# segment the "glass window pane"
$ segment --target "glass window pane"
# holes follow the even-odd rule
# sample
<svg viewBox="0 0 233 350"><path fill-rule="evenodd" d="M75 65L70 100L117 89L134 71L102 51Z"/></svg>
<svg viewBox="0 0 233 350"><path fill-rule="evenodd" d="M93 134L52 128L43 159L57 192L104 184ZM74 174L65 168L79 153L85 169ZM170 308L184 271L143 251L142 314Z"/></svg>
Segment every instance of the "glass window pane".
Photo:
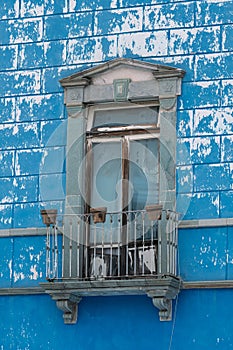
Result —
<svg viewBox="0 0 233 350"><path fill-rule="evenodd" d="M146 140L131 141L129 149L129 157L130 161L129 166L129 180L131 185L130 187L132 192L130 193L129 197L131 197L130 210L144 210L146 205L158 203L159 172L158 159L158 139L144 139Z"/></svg>
<svg viewBox="0 0 233 350"><path fill-rule="evenodd" d="M124 125L135 125L158 124L158 107L144 107L142 108L119 109L109 110L101 110L95 112L94 121L93 127L109 126Z"/></svg>
<svg viewBox="0 0 233 350"><path fill-rule="evenodd" d="M121 211L121 146L121 142L107 142L103 143L97 143L93 144L92 180L91 203L91 207L107 207L108 212L117 211Z"/></svg>
<svg viewBox="0 0 233 350"><path fill-rule="evenodd" d="M130 184L129 188L131 192L129 195L130 200L129 205L129 210L141 210L145 209L146 205L158 203L159 199L159 176L158 153L159 144L158 139L144 139L146 140L131 141L129 148L129 180ZM157 236L157 227L155 222L152 227L151 224L146 214L142 220L142 214L132 214L131 217L132 222L130 223L129 232L129 239L134 241L136 235L136 240L141 240L144 229L144 239L149 241ZM135 220L137 221L136 228L136 233L135 231ZM144 228L141 226L144 219Z"/></svg>
<svg viewBox="0 0 233 350"><path fill-rule="evenodd" d="M93 219L90 229L90 244L108 244L116 242L120 242L121 239L120 234L121 230L119 222L119 218L121 218L121 209L122 197L121 184L122 186L121 177L122 173L121 168L121 142L105 142L103 143L94 143L92 150L93 154L92 161L92 177L91 204L92 208L106 207L107 211L106 220L103 227L102 223L93 224ZM119 215L110 215L111 212L119 212Z"/></svg>

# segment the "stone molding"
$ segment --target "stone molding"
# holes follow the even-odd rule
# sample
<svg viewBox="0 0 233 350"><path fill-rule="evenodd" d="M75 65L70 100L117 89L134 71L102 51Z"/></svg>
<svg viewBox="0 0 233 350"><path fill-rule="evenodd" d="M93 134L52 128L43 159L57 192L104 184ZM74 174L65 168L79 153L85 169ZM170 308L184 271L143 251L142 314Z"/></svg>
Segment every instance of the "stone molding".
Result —
<svg viewBox="0 0 233 350"><path fill-rule="evenodd" d="M186 220L180 221L179 224L178 228L181 229L202 228L220 227L224 227L233 226L233 218L216 218L218 219L214 219ZM25 236L41 236L46 235L46 228L38 228L34 227L32 228L22 228L4 229L0 230L0 237L4 237ZM75 204L78 208L80 205L79 201L77 206L76 201L75 200Z"/></svg>

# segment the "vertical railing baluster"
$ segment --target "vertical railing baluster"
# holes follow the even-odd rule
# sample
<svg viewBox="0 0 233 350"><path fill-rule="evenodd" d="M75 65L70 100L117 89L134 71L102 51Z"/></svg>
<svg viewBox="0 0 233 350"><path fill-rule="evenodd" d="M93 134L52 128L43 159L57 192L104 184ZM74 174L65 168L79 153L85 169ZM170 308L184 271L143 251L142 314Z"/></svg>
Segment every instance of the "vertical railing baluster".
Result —
<svg viewBox="0 0 233 350"><path fill-rule="evenodd" d="M137 230L136 232L137 226L136 217L135 213L132 213L133 216L134 214L134 219L133 217L134 221L134 275L138 274L137 273Z"/></svg>
<svg viewBox="0 0 233 350"><path fill-rule="evenodd" d="M102 267L102 272L101 274L103 278L104 276L104 265L105 267L104 262L104 250L105 244L104 239L105 235L104 228L104 224L101 224L101 251Z"/></svg>
<svg viewBox="0 0 233 350"><path fill-rule="evenodd" d="M51 230L50 226L47 226L46 229L46 278L49 279L50 277L50 230Z"/></svg>
<svg viewBox="0 0 233 350"><path fill-rule="evenodd" d="M120 252L120 248L121 234L122 230L121 232L122 225L121 224L122 219L121 218L121 214L118 214L118 227L117 232L118 236L117 253L117 260L118 272L118 276L120 276L121 270L121 265Z"/></svg>
<svg viewBox="0 0 233 350"><path fill-rule="evenodd" d="M167 223L168 218L167 217L167 210L163 210L162 213L162 220L160 221L161 229L161 269L162 275L167 274L167 242L168 238L167 236L168 232Z"/></svg>
<svg viewBox="0 0 233 350"><path fill-rule="evenodd" d="M171 233L170 235L171 239L170 237L171 255L170 272L172 274L174 274L174 247L175 231L175 217L173 211L171 214Z"/></svg>
<svg viewBox="0 0 233 350"><path fill-rule="evenodd" d="M175 220L174 213L171 213L171 244L170 242L171 246L171 259L170 270L171 274L174 274L174 251L175 235Z"/></svg>
<svg viewBox="0 0 233 350"><path fill-rule="evenodd" d="M174 240L174 233L175 235L174 228L174 216L172 212L170 212L169 218L170 224L169 222L170 232L170 240L169 244L170 248L170 268L169 273L173 274L174 257L174 244L173 246Z"/></svg>
<svg viewBox="0 0 233 350"><path fill-rule="evenodd" d="M97 241L97 231L96 224L94 224L94 230L92 227L93 236L94 234L93 239L93 245L92 252L93 250L93 255L92 270L94 271L90 271L90 274L94 274L93 275L95 278L97 274L96 271L96 257Z"/></svg>
<svg viewBox="0 0 233 350"><path fill-rule="evenodd" d="M174 270L173 272L175 276L177 273L177 253L178 237L178 214L175 213L174 216L175 216L174 223L175 227L174 228L174 243L173 241L174 245Z"/></svg>
<svg viewBox="0 0 233 350"><path fill-rule="evenodd" d="M64 221L63 219L62 228L62 278L64 278L64 273L65 265L64 267L65 261L64 256L65 244L64 240L65 234L65 229L64 231L65 224L64 226Z"/></svg>
<svg viewBox="0 0 233 350"><path fill-rule="evenodd" d="M158 274L161 274L162 272L162 228L161 230L162 226L160 223L158 226ZM162 221L163 219L163 214L162 216Z"/></svg>
<svg viewBox="0 0 233 350"><path fill-rule="evenodd" d="M153 249L153 242L154 238L153 235L153 231L154 221L151 220L151 233L150 242L151 240L150 245L150 265L151 269L150 273L153 274L153 253L152 255Z"/></svg>
<svg viewBox="0 0 233 350"><path fill-rule="evenodd" d="M171 220L170 225L170 271L169 271L172 275L173 273L174 257L174 251L173 247L174 248L173 244L174 240L174 236L175 232L174 231L175 228L174 221L175 223L174 218L174 214L172 211L170 214L170 222Z"/></svg>
<svg viewBox="0 0 233 350"><path fill-rule="evenodd" d="M87 279L88 275L88 252L89 254L88 249L88 232L89 228L88 225L89 219L90 219L88 215L87 214L84 218L85 226L85 249L84 247L85 253L85 276Z"/></svg>
<svg viewBox="0 0 233 350"><path fill-rule="evenodd" d="M57 278L58 276L58 239L57 234L58 228L57 230L57 225L54 225L54 256L55 254L54 259L54 278Z"/></svg>
<svg viewBox="0 0 233 350"><path fill-rule="evenodd" d="M50 227L51 229L51 257L52 265L50 273L50 278L54 279L54 273L55 257L55 237L54 237L55 235L54 230L55 232L55 227L53 223Z"/></svg>
<svg viewBox="0 0 233 350"><path fill-rule="evenodd" d="M79 279L80 275L80 219L78 216L77 221L77 276Z"/></svg>
<svg viewBox="0 0 233 350"><path fill-rule="evenodd" d="M54 262L54 257L53 253L54 249L54 236L53 238L54 232L54 226L52 225L50 225L50 276L49 276L51 280L53 278Z"/></svg>
<svg viewBox="0 0 233 350"><path fill-rule="evenodd" d="M110 263L109 272L109 276L112 277L113 273L113 219L112 215L114 214L110 214L109 216L110 224Z"/></svg>
<svg viewBox="0 0 233 350"><path fill-rule="evenodd" d="M173 257L173 244L172 246L173 238L173 214L171 211L169 214L169 268L168 273L172 273Z"/></svg>
<svg viewBox="0 0 233 350"><path fill-rule="evenodd" d="M170 231L171 227L170 226L170 214L168 211L166 214L166 222L167 220L166 227L166 234L167 250L167 273L169 273L170 265Z"/></svg>
<svg viewBox="0 0 233 350"><path fill-rule="evenodd" d="M72 275L72 226L73 226L72 222L72 218L70 218L69 223L69 277L73 276Z"/></svg>
<svg viewBox="0 0 233 350"><path fill-rule="evenodd" d="M172 213L172 243L171 241L172 247L172 260L171 273L175 275L175 248L176 232L176 214L174 213Z"/></svg>
<svg viewBox="0 0 233 350"><path fill-rule="evenodd" d="M126 257L125 256L126 261L126 265L125 274L127 277L129 274L129 213L125 212L126 218L126 247L125 251Z"/></svg>
<svg viewBox="0 0 233 350"><path fill-rule="evenodd" d="M146 213L142 212L142 217L141 215L142 219L142 275L146 274L145 273L145 268L144 264L145 265L144 261L145 257L144 258L145 252L145 214Z"/></svg>

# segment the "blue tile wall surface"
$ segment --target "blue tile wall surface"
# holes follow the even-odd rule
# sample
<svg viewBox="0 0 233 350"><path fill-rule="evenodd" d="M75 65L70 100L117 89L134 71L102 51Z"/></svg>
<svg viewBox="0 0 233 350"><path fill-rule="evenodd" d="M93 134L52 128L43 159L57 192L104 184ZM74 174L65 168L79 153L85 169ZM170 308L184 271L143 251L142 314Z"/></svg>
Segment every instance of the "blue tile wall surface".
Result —
<svg viewBox="0 0 233 350"><path fill-rule="evenodd" d="M37 286L39 282L45 280L45 250L44 248L46 240L46 236L40 236L36 237L14 237L14 258L12 268L12 286L15 287Z"/></svg>
<svg viewBox="0 0 233 350"><path fill-rule="evenodd" d="M233 216L233 43L233 4L231 0L220 1L206 0L76 0L6 0L0 7L0 231L5 233L10 229L43 228L40 210L46 208L57 208L59 212L63 212L65 196L66 120L63 90L59 80L81 70L118 57L133 58L184 69L186 73L182 85L182 95L178 97L177 124L177 210L185 220L229 218ZM85 307L81 307L79 326L64 329L61 314L48 297L0 297L0 303L4 311L0 323L0 349L60 349L67 345L71 349L143 349L153 347L163 350L202 349L229 349L233 347L231 313L231 290L226 291L182 291L177 310L177 325L159 323L150 300L143 297L98 299L84 299ZM179 240L180 273L183 280L233 280L233 231L231 227L181 230ZM44 280L45 237L0 237L0 288L38 286L39 282ZM213 331L204 334L206 323ZM84 324L88 324L93 333L87 331ZM185 342L183 334L190 334ZM114 324L120 324L117 332Z"/></svg>
<svg viewBox="0 0 233 350"><path fill-rule="evenodd" d="M13 238L8 238L2 237L0 240L0 256L1 262L0 283L0 288L10 288L12 284L12 274L13 254L13 247L14 242ZM1 228L1 224L0 222L0 226Z"/></svg>
<svg viewBox="0 0 233 350"><path fill-rule="evenodd" d="M60 119L64 118L64 109L63 94L42 94L34 96L31 95L23 97L18 97L16 100L16 120L19 122L23 122L25 121L30 122L34 121L47 120Z"/></svg>
<svg viewBox="0 0 233 350"><path fill-rule="evenodd" d="M230 202L232 186L232 149L233 119L232 115L233 95L233 47L232 43L233 21L231 16L232 6L231 1L154 1L150 0L92 1L63 0L58 2L35 0L31 2L24 0L9 0L2 5L0 12L0 150L1 167L0 202L4 219L1 223L2 227L19 227L21 223L19 212L22 204L34 210L43 206L43 202L56 201L60 204L64 199L64 185L66 130L66 116L63 100L63 90L59 83L60 79L73 73L110 59L118 57L132 57L160 64L167 64L187 70L182 87L182 94L178 99L177 126L177 176L178 206L184 218L189 219L226 217L232 215ZM58 179L61 184L57 188L52 187L44 197L39 191L49 186L51 176ZM25 188L19 193L24 180ZM35 219L35 223L30 225L36 226L39 220Z"/></svg>
<svg viewBox="0 0 233 350"><path fill-rule="evenodd" d="M130 350L142 350L147 347L156 349L165 350L170 348L174 350L199 349L203 350L207 348L227 350L232 348L233 341L231 317L233 310L231 290L201 290L189 291L181 291L178 300L174 305L174 315L176 319L175 323L171 322L160 322L149 298L142 296L112 297L99 297L83 298L79 306L79 320L77 324L72 326L64 326L61 311L56 308L55 303L49 296L40 295L36 296L27 295L23 296L0 297L0 308L6 310L2 315L0 320L1 336L1 345L3 349L45 349L50 350L67 348L73 350L77 349L86 350L90 349L105 350L111 349L116 350L126 347ZM218 316L221 309L221 317Z"/></svg>
<svg viewBox="0 0 233 350"><path fill-rule="evenodd" d="M64 15L50 16L45 17L45 40L57 40L62 39L66 40L68 38L77 37L92 36L92 32L93 12L83 12L81 13L73 13L68 15ZM58 29L59 26L59 31Z"/></svg>
<svg viewBox="0 0 233 350"><path fill-rule="evenodd" d="M227 279L227 256L228 234L228 229L224 227L222 228L190 229L180 230L179 237L179 252L180 274L184 280L194 281L223 280Z"/></svg>
<svg viewBox="0 0 233 350"><path fill-rule="evenodd" d="M15 120L15 112L16 114L15 107L15 98L11 98L11 97L9 98L0 98L0 120L1 124L4 123L10 122L14 122Z"/></svg>

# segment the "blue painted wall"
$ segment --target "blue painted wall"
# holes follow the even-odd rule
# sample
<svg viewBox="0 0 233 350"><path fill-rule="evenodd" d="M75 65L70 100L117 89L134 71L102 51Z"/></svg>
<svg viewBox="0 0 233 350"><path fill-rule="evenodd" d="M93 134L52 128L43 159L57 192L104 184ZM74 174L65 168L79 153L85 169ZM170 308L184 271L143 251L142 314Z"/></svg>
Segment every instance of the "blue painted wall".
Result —
<svg viewBox="0 0 233 350"><path fill-rule="evenodd" d="M231 218L233 211L233 110L233 40L233 4L231 0L220 1L202 0L189 1L169 0L63 0L56 1L40 0L6 0L0 7L0 230L41 227L40 209L52 207L62 212L64 204L65 181L66 114L63 102L63 91L58 80L77 71L117 57L135 58L161 64L166 64L186 70L182 86L182 96L178 99L177 144L177 206L185 219ZM80 316L77 326L64 326L61 313L55 308L55 303L46 296L0 296L0 348L5 350L12 349L81 349L170 349L232 349L232 290L181 291L177 305L177 314L172 323L159 323L157 313L149 299L142 297L86 298L80 303ZM212 280L233 280L233 227L205 229L182 229L179 233L179 272L185 281ZM22 238L13 236L0 238L0 288L37 286L45 277L45 240L43 236Z"/></svg>
<svg viewBox="0 0 233 350"><path fill-rule="evenodd" d="M3 311L0 319L1 335L0 343L2 348L7 350L26 349L34 350L43 349L53 350L57 349L82 350L107 350L111 349L116 350L124 349L135 350L153 349L166 350L170 349L177 350L196 349L200 350L213 349L231 349L233 345L232 323L230 322L233 310L232 297L232 291L228 290L221 291L217 290L202 291L182 291L174 308L173 322L159 322L157 312L151 305L151 299L142 296L85 298L79 305L79 320L76 325L64 326L61 312L55 307L55 303L47 296L22 296L0 297L0 306Z"/></svg>

